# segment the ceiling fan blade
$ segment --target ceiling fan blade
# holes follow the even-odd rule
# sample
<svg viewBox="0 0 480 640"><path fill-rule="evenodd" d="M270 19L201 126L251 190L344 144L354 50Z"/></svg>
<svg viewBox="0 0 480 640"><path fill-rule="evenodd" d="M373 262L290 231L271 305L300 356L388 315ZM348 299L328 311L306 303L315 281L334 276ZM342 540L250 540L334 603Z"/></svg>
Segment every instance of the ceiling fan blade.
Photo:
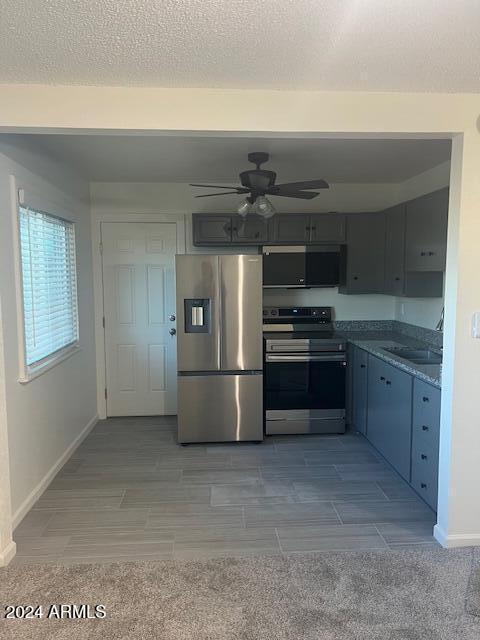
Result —
<svg viewBox="0 0 480 640"><path fill-rule="evenodd" d="M297 182L287 183L275 185L275 187L281 189L285 188L291 190L319 189L329 188L329 184L325 181L321 179L317 180L314 180Z"/></svg>
<svg viewBox="0 0 480 640"><path fill-rule="evenodd" d="M249 190L242 187L230 186L221 185L199 184L191 184L188 186L197 187L218 188L227 189L231 189L229 190L235 189L239 192L248 192Z"/></svg>
<svg viewBox="0 0 480 640"><path fill-rule="evenodd" d="M320 194L316 192L299 191L279 189L280 190L268 190L266 193L267 195L276 196L288 197L309 200L314 198Z"/></svg>
<svg viewBox="0 0 480 640"><path fill-rule="evenodd" d="M196 198L200 198L224 195L231 194L233 194L238 195L238 191L228 191L224 192L218 193L205 194L193 196Z"/></svg>

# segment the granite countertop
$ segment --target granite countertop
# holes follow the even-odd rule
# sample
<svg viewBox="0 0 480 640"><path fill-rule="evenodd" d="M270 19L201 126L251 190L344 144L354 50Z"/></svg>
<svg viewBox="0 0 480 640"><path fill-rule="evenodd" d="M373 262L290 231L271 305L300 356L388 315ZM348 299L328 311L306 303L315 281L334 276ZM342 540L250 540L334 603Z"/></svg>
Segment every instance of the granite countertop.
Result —
<svg viewBox="0 0 480 640"><path fill-rule="evenodd" d="M398 355L387 352L384 348L403 347L417 349L428 349L439 354L443 353L440 346L416 339L394 331L371 330L361 331L337 330L337 333L342 335L350 343L361 348L375 356L420 379L438 388L441 388L441 365L435 364L429 364L425 365L415 364L407 360L402 358Z"/></svg>

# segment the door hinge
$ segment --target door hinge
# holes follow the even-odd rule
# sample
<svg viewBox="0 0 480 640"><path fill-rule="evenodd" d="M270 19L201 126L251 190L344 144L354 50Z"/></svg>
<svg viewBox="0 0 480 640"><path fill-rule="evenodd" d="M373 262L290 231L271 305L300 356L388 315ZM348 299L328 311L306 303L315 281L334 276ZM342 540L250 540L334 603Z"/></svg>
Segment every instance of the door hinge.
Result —
<svg viewBox="0 0 480 640"><path fill-rule="evenodd" d="M102 321L102 325L105 330L105 318L103 315Z"/></svg>
<svg viewBox="0 0 480 640"><path fill-rule="evenodd" d="M104 391L105 399L107 399L108 395L107 389L106 387Z"/></svg>
<svg viewBox="0 0 480 640"><path fill-rule="evenodd" d="M101 243L100 242L99 247L100 254L103 254L103 243Z"/></svg>

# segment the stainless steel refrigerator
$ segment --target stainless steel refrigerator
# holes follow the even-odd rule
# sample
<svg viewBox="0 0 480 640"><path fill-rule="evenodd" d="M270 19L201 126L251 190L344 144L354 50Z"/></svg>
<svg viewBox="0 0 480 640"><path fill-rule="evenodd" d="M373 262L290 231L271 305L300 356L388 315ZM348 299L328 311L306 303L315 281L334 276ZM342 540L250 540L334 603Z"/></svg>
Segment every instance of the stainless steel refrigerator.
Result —
<svg viewBox="0 0 480 640"><path fill-rule="evenodd" d="M178 255L176 259L178 404L178 438L180 443L234 441L259 441L263 439L263 355L262 332L262 264L260 255Z"/></svg>

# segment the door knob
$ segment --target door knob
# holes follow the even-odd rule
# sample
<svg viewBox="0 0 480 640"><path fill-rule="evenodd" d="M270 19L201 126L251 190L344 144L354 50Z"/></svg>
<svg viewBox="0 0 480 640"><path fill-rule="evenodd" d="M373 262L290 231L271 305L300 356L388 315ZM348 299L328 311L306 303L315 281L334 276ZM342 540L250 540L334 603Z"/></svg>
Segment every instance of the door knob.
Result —
<svg viewBox="0 0 480 640"><path fill-rule="evenodd" d="M175 321L176 318L175 314L170 314L169 316L169 320L171 321Z"/></svg>
<svg viewBox="0 0 480 640"><path fill-rule="evenodd" d="M176 334L176 330L175 328L171 328L169 331L169 333L172 337L173 336Z"/></svg>

